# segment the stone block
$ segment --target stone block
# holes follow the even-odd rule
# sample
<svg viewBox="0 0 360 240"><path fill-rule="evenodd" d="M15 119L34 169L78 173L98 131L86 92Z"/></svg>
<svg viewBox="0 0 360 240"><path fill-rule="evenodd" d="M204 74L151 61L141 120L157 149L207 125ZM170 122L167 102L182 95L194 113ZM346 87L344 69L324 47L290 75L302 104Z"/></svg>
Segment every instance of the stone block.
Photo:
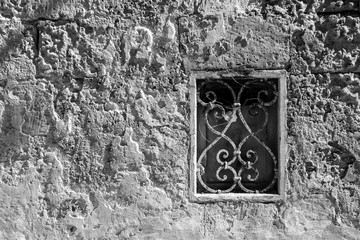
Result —
<svg viewBox="0 0 360 240"><path fill-rule="evenodd" d="M111 70L114 59L117 55L120 44L116 44L122 34L113 29L117 33L118 38L110 38L108 34L112 24L108 22L99 23L97 20L96 22L89 22L85 24L79 24L75 22L62 22L58 24L51 22L42 22L39 26L39 41L38 45L39 51L39 55L37 61L37 68L38 76L45 77L54 77L61 76L65 73L70 71L74 78L93 77L100 77L105 75Z"/></svg>
<svg viewBox="0 0 360 240"><path fill-rule="evenodd" d="M319 3L318 4L316 10L319 13L333 13L351 11L359 11L359 1L357 0L348 0L336 1L330 0L326 0Z"/></svg>
<svg viewBox="0 0 360 240"><path fill-rule="evenodd" d="M301 61L303 66L306 62L306 64L312 73L333 72L360 72L360 60L358 57L360 50L360 37L359 28L360 18L358 17L334 15L327 15L319 18L314 24L315 28L313 31L311 30L299 28L294 30L292 34L292 45L297 53L291 57L293 65L298 65Z"/></svg>
<svg viewBox="0 0 360 240"><path fill-rule="evenodd" d="M259 17L240 17L235 19L229 18L225 18L220 15L210 15L203 17L184 17L179 20L180 50L189 69L208 69L212 68L216 69L231 68L243 66L258 69L280 69L285 68L289 60L289 36L287 28L280 24L271 23Z"/></svg>

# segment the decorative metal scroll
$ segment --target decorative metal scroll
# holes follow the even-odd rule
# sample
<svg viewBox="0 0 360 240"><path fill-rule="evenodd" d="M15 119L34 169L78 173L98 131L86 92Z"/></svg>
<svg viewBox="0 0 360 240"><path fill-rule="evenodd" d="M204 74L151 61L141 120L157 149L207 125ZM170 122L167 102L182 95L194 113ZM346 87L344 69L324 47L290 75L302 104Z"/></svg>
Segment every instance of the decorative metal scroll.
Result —
<svg viewBox="0 0 360 240"><path fill-rule="evenodd" d="M210 193L227 193L232 192L236 189L248 193L264 193L272 189L278 178L277 162L277 158L268 145L258 136L260 132L268 127L269 115L268 109L277 102L278 96L277 85L273 80L259 79L253 79L245 81L239 81L235 80L206 80L200 81L197 90L197 104L202 110L202 117L199 121L203 120L206 127L214 136L211 142L206 138L207 144L204 149L198 149L197 170L197 183ZM273 161L272 165L274 169L266 169L273 172L272 179L266 182L266 186L248 188L244 182L256 182L260 175L257 165L258 161ZM214 174L218 182L224 183L220 189L207 183L206 174L206 164L211 164L210 161L214 161L219 166ZM267 155L267 159L260 159L257 152L253 149L249 149L242 153L243 147L251 138ZM229 130L232 124L241 124L242 134L243 138L236 142L229 137ZM262 116L262 119L258 120L260 123L257 129L250 127L243 114L246 109L252 117ZM225 141L229 147L218 150L216 154L208 154L220 140ZM209 121L210 117L220 119L224 122L223 126L220 130ZM218 96L217 90L222 87L223 96ZM227 171L227 174L222 174L223 171ZM226 98L226 101L218 98ZM262 114L258 113L262 110Z"/></svg>

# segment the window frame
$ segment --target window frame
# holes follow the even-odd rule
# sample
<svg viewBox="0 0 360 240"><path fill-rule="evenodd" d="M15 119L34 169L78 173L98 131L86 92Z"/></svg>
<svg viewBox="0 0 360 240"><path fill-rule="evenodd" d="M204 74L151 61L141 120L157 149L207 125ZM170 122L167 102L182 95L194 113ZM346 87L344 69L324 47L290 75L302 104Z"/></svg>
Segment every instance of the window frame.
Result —
<svg viewBox="0 0 360 240"><path fill-rule="evenodd" d="M190 157L190 171L189 182L190 180L189 193L190 201L193 202L203 203L210 202L233 201L267 202L273 202L284 201L286 196L285 189L285 180L286 150L286 111L286 84L287 74L285 70L253 70L248 73L226 70L228 71L192 71L190 74L190 108L191 112L190 119L190 136L191 140ZM278 155L278 183L277 181L278 194L256 193L197 193L197 175L196 173L197 157L197 80L208 79L220 79L233 78L269 78L278 79L278 90L279 94L278 101Z"/></svg>

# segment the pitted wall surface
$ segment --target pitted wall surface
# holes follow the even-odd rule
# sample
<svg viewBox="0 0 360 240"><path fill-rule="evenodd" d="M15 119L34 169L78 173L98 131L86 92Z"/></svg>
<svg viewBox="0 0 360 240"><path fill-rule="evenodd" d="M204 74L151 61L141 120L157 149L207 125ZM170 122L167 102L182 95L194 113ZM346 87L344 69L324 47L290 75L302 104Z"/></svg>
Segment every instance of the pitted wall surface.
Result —
<svg viewBox="0 0 360 240"><path fill-rule="evenodd" d="M0 239L155 239L360 239L360 165L359 152L360 130L359 103L360 81L360 23L359 2L355 0L334 1L322 0L169 0L132 1L96 0L76 0L26 1L4 0L0 5ZM213 70L248 72L255 70L287 70L286 201L277 203L235 202L195 203L189 201L190 126L189 75L196 70L209 71Z"/></svg>

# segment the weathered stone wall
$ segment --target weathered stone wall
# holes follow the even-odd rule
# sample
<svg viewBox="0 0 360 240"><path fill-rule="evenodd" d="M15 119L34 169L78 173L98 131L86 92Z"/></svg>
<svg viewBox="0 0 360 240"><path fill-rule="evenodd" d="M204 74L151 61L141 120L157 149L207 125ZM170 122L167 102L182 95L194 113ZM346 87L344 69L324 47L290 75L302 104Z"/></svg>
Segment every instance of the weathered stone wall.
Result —
<svg viewBox="0 0 360 240"><path fill-rule="evenodd" d="M142 0L137 1L93 0L0 0L0 239L262 239L360 239L360 163L359 156L360 124L359 109L360 75L360 14L358 0L335 1L329 0ZM287 197L285 202L274 204L220 202L208 204L196 204L188 201L189 132L189 74L196 69L236 69L248 71L255 69L284 69L288 71L287 120Z"/></svg>

